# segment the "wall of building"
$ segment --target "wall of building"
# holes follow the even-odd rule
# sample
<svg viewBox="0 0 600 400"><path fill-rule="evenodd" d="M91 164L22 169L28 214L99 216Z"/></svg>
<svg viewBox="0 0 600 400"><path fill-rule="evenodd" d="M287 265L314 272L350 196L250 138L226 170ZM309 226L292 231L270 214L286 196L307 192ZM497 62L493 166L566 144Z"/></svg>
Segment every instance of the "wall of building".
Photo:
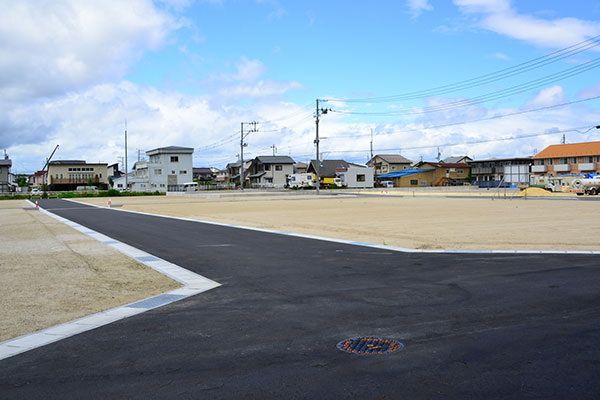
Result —
<svg viewBox="0 0 600 400"><path fill-rule="evenodd" d="M61 184L87 184L88 178L91 178L94 183L108 184L107 164L85 164L50 164L48 168L48 184L52 185Z"/></svg>
<svg viewBox="0 0 600 400"><path fill-rule="evenodd" d="M349 166L347 170L338 174L342 177L342 182L349 188L373 188L373 176L374 176L372 167L361 167Z"/></svg>
<svg viewBox="0 0 600 400"><path fill-rule="evenodd" d="M592 155L590 156L575 156L555 158L543 158L535 159L532 168L532 173L539 175L549 175L554 176L562 174L575 173L583 173L600 174L600 155Z"/></svg>
<svg viewBox="0 0 600 400"><path fill-rule="evenodd" d="M149 160L140 166L139 170L141 174L133 179L132 191L157 191L164 192L176 189L186 183L193 182L193 159L192 154L168 152L169 153L160 153L149 156Z"/></svg>

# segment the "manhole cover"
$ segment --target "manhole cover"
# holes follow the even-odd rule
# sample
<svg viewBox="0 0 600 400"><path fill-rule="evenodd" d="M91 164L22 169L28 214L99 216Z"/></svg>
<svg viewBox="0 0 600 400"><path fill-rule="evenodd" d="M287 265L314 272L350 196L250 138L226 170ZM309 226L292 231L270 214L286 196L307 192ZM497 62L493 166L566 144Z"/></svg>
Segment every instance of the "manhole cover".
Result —
<svg viewBox="0 0 600 400"><path fill-rule="evenodd" d="M340 350L351 353L362 354L388 354L397 351L403 347L402 343L394 339L389 338L369 337L361 337L359 338L347 339L338 343L337 346Z"/></svg>

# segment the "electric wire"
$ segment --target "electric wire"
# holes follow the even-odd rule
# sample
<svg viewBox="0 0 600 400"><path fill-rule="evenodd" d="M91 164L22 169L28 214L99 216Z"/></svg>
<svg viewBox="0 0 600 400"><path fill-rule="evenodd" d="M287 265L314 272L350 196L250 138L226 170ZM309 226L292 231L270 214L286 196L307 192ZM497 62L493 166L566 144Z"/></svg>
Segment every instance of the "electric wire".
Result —
<svg viewBox="0 0 600 400"><path fill-rule="evenodd" d="M446 94L487 84L518 75L556 62L591 49L599 45L600 34L586 40L537 58L507 68L461 81L428 89L395 95L365 98L345 99L323 99L329 102L360 103L366 103L387 102L416 99Z"/></svg>
<svg viewBox="0 0 600 400"><path fill-rule="evenodd" d="M425 114L429 113L447 111L466 107L472 105L497 100L549 85L557 82L583 73L596 68L600 66L600 57L577 66L518 85L472 98L460 100L436 106L425 107L417 110L406 110L387 112L360 112L340 110L331 110L332 112L351 115L366 115L389 116Z"/></svg>

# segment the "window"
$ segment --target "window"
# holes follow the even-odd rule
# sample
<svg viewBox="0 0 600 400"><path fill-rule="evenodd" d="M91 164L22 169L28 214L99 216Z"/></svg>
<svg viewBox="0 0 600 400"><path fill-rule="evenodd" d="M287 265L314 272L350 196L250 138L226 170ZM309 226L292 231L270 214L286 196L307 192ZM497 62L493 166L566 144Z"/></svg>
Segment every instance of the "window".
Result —
<svg viewBox="0 0 600 400"><path fill-rule="evenodd" d="M357 174L357 182L365 182L365 175L363 174Z"/></svg>
<svg viewBox="0 0 600 400"><path fill-rule="evenodd" d="M553 165L553 159L548 159L548 165Z"/></svg>
<svg viewBox="0 0 600 400"><path fill-rule="evenodd" d="M178 162L178 156L171 156L170 159L171 162Z"/></svg>
<svg viewBox="0 0 600 400"><path fill-rule="evenodd" d="M568 158L561 158L560 161L561 164L567 164L569 163Z"/></svg>
<svg viewBox="0 0 600 400"><path fill-rule="evenodd" d="M174 170L172 170L171 173L173 175L177 172Z"/></svg>
<svg viewBox="0 0 600 400"><path fill-rule="evenodd" d="M271 165L269 164L265 164L264 166L264 170L266 171L270 171L271 169Z"/></svg>
<svg viewBox="0 0 600 400"><path fill-rule="evenodd" d="M154 169L154 174L157 175L162 175L162 169Z"/></svg>
<svg viewBox="0 0 600 400"><path fill-rule="evenodd" d="M179 174L187 174L187 170L181 170L180 169Z"/></svg>
<svg viewBox="0 0 600 400"><path fill-rule="evenodd" d="M102 174L100 172L99 177L100 178L102 178Z"/></svg>
<svg viewBox="0 0 600 400"><path fill-rule="evenodd" d="M276 171L282 171L282 165L276 165L275 168Z"/></svg>
<svg viewBox="0 0 600 400"><path fill-rule="evenodd" d="M575 164L577 163L577 157L572 157L572 163Z"/></svg>
<svg viewBox="0 0 600 400"><path fill-rule="evenodd" d="M384 165L381 167L382 171L385 171L383 172L387 171L387 165Z"/></svg>
<svg viewBox="0 0 600 400"><path fill-rule="evenodd" d="M545 165L545 161L544 159L540 159L539 161L538 159L538 165L543 165L541 166Z"/></svg>
<svg viewBox="0 0 600 400"><path fill-rule="evenodd" d="M589 163L593 163L594 157L592 156L587 156L589 157L585 157L587 158L587 162Z"/></svg>
<svg viewBox="0 0 600 400"><path fill-rule="evenodd" d="M457 174L462 174L465 172L461 169L457 169L459 170L456 170Z"/></svg>
<svg viewBox="0 0 600 400"><path fill-rule="evenodd" d="M396 170L396 166L392 166L390 167L392 171Z"/></svg>
<svg viewBox="0 0 600 400"><path fill-rule="evenodd" d="M418 180L411 180L410 183L412 185L418 185Z"/></svg>
<svg viewBox="0 0 600 400"><path fill-rule="evenodd" d="M268 183L273 183L273 178L265 178L265 182Z"/></svg>

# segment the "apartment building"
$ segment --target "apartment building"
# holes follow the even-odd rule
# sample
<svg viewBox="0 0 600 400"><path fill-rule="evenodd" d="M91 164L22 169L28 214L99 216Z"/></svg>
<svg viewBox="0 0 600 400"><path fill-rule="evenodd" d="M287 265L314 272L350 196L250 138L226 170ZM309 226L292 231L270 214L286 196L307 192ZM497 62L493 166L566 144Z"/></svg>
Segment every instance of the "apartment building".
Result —
<svg viewBox="0 0 600 400"><path fill-rule="evenodd" d="M89 186L90 182L99 189L108 189L108 176L107 163L88 163L84 160L57 160L49 162L48 167L47 182L50 191L75 190L79 186Z"/></svg>
<svg viewBox="0 0 600 400"><path fill-rule="evenodd" d="M600 141L595 142L575 143L553 145L549 146L533 157L533 164L531 168L532 174L538 178L542 176L555 176L563 174L582 174L586 173L595 174L600 174Z"/></svg>
<svg viewBox="0 0 600 400"><path fill-rule="evenodd" d="M132 191L158 191L162 192L182 190L184 184L193 181L193 148L173 146L154 149L146 152L149 160L142 160L135 163L134 168L135 173L130 183Z"/></svg>

